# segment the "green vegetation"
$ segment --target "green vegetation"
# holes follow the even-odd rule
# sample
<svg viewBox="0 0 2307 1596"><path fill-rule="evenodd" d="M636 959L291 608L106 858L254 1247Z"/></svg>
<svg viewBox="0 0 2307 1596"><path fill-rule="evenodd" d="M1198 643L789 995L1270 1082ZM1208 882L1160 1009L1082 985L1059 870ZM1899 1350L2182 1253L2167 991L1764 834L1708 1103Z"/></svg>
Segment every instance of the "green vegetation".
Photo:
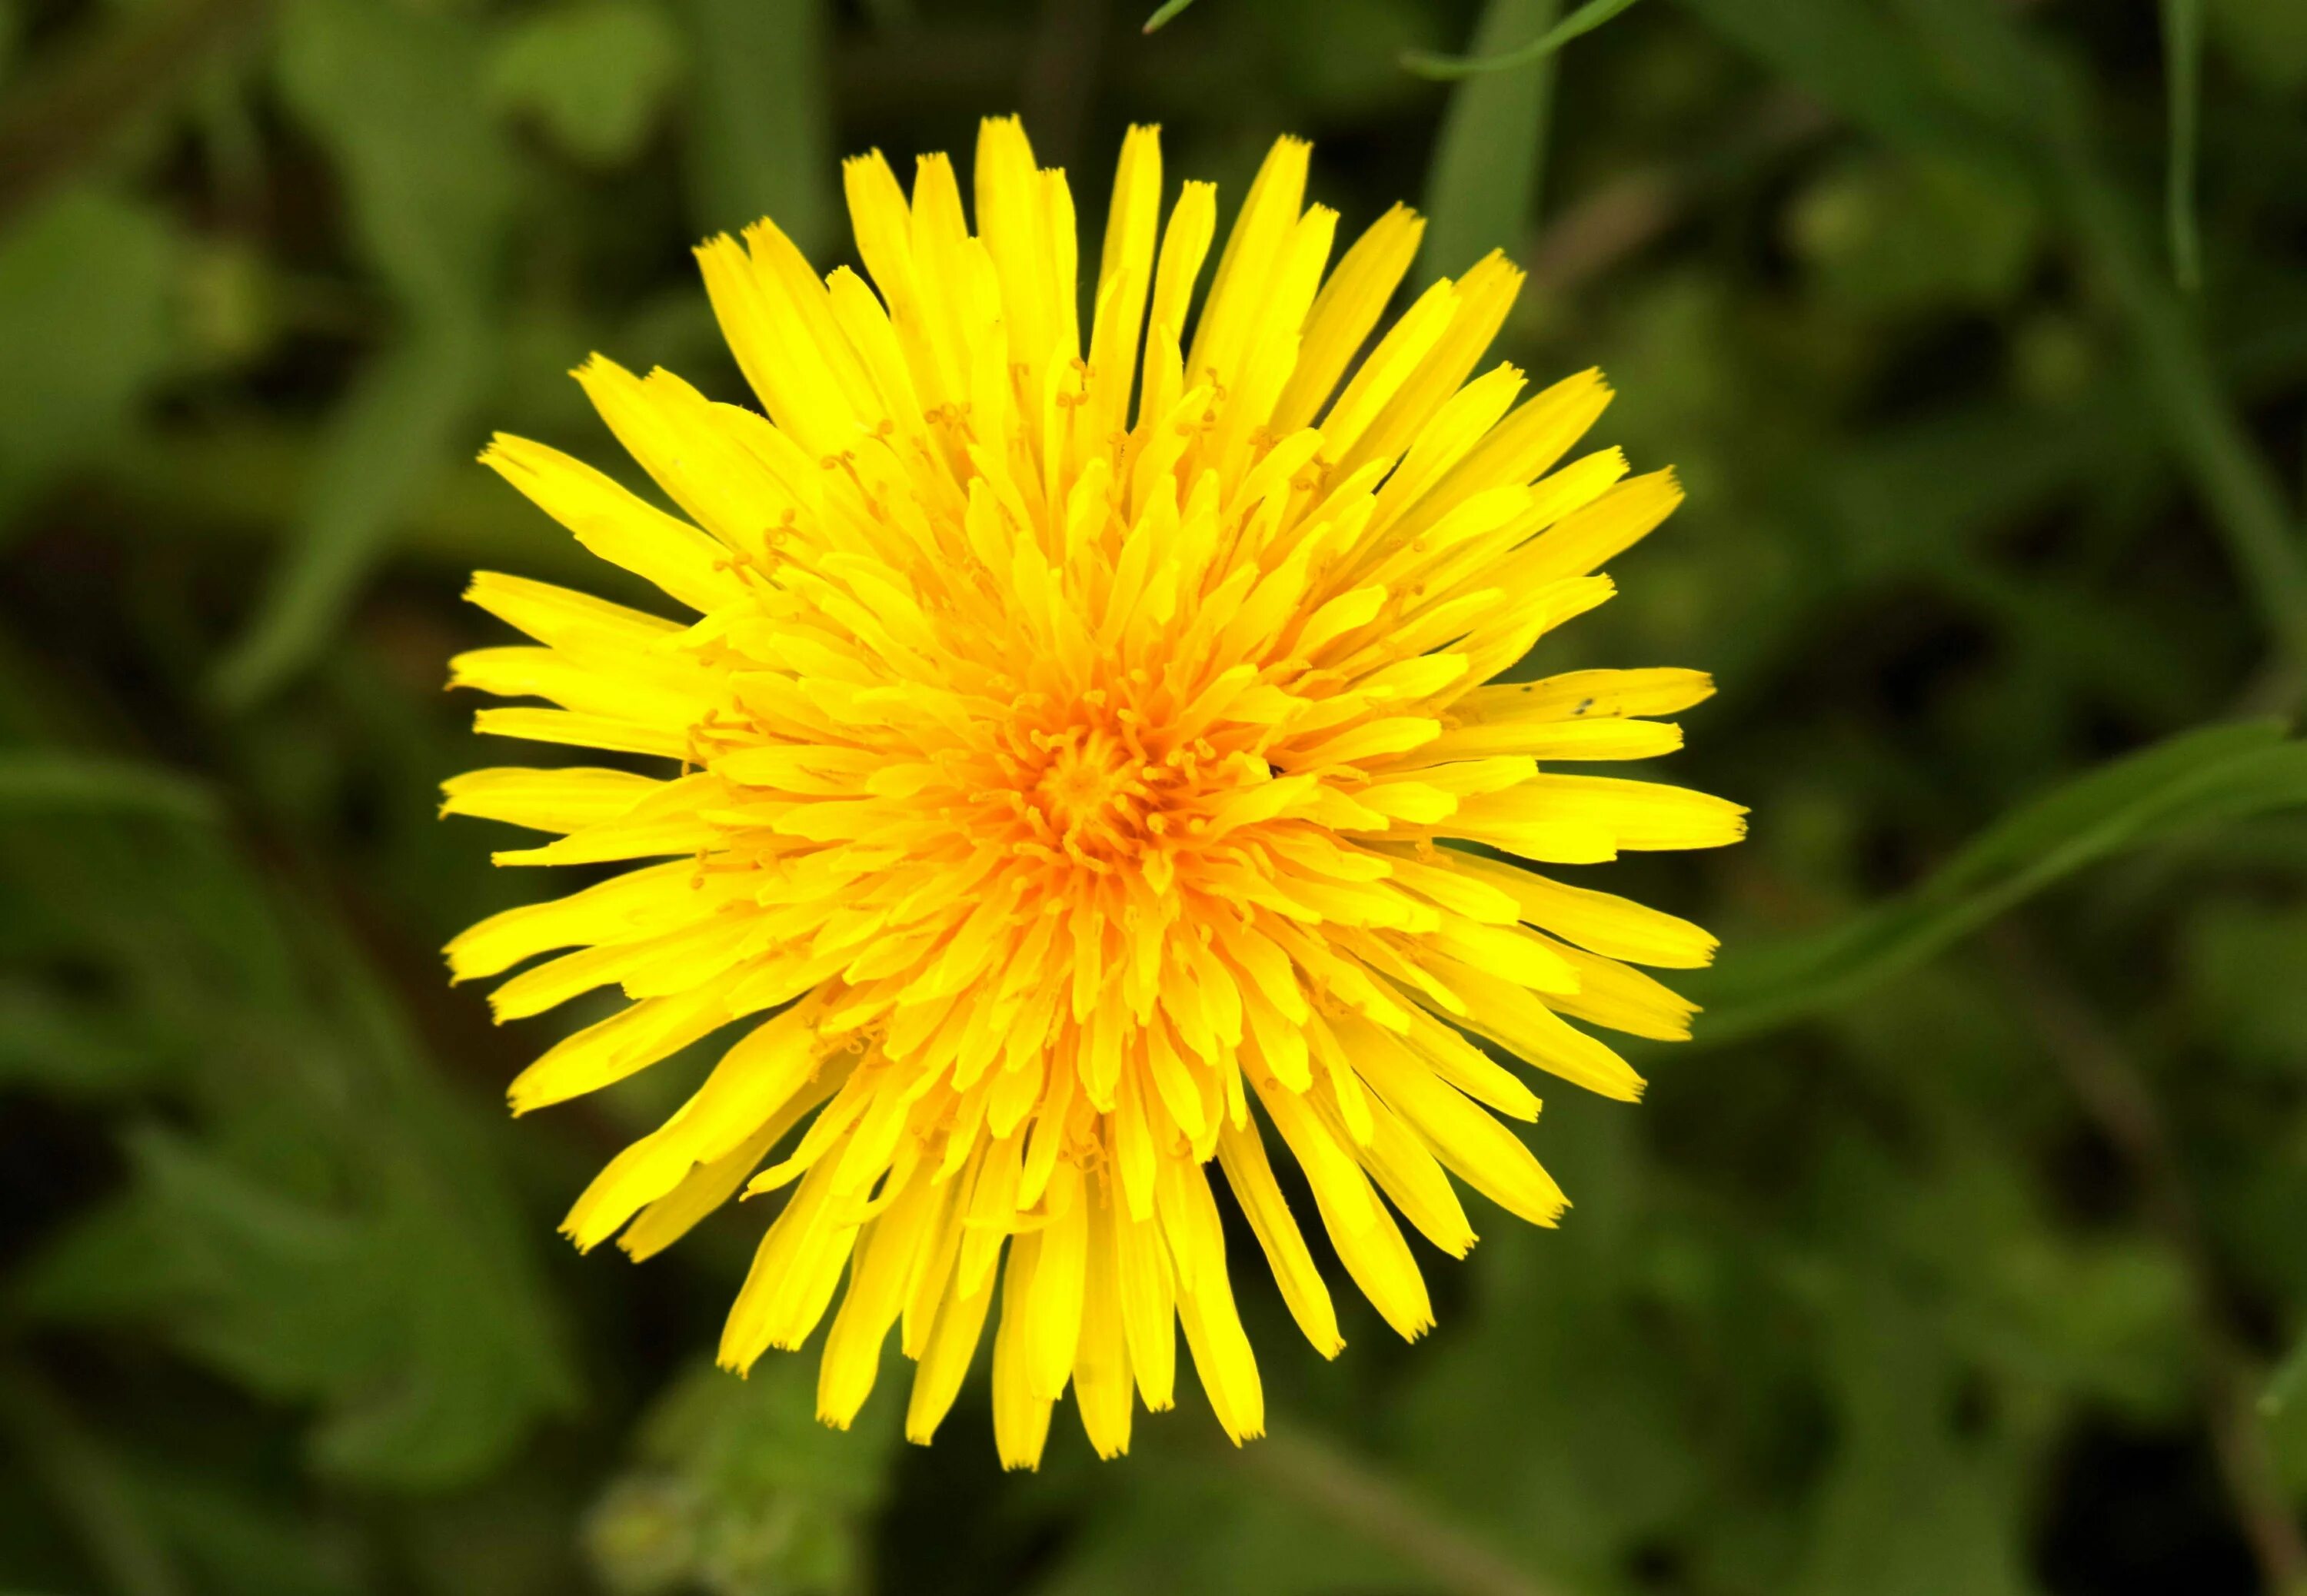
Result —
<svg viewBox="0 0 2307 1596"><path fill-rule="evenodd" d="M0 0L0 1591L29 1596L772 1596L784 1592L1919 1596L2307 1592L2307 753L2290 730L2307 679L2307 8L2295 0L1171 1L967 0ZM1577 1204L1552 1233L1469 1203L1484 1242L1465 1265L1427 1258L1441 1327L1412 1350L1342 1293L1343 1356L1311 1357L1259 1270L1242 1271L1275 1433L1237 1455L1200 1411L1141 1421L1130 1458L1099 1465L1064 1414L1039 1476L998 1472L980 1374L934 1449L901 1443L891 1378L848 1436L810 1420L814 1359L774 1355L743 1385L704 1368L762 1215L734 1209L648 1266L570 1253L553 1226L598 1164L678 1097L654 1077L510 1126L502 1085L558 1033L542 1021L496 1030L433 950L539 882L485 866L491 827L433 818L436 781L489 757L440 685L450 653L498 636L457 593L475 566L631 593L470 460L496 427L615 460L566 371L595 349L741 397L687 250L769 211L828 269L846 259L837 157L970 147L978 115L1016 109L1096 218L1124 125L1162 121L1171 173L1219 178L1229 207L1276 132L1316 139L1315 192L1356 227L1422 194L1430 271L1506 246L1532 273L1499 351L1541 381L1599 363L1619 392L1601 435L1685 479L1690 503L1616 568L1623 596L1546 651L1546 669L1674 663L1716 675L1673 776L1753 806L1753 840L1728 852L1613 866L1617 885L1723 935L1693 1047L1646 1046L1640 1108L1552 1092L1531 1139Z"/></svg>

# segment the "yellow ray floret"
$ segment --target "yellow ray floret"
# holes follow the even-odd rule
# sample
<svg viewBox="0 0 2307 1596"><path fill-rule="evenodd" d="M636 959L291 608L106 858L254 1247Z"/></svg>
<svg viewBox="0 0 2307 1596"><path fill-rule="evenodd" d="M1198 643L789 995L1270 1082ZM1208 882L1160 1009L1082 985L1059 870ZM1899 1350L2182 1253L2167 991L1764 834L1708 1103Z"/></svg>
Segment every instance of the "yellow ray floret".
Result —
<svg viewBox="0 0 2307 1596"><path fill-rule="evenodd" d="M1433 1324L1432 1302L1397 1216L1454 1257L1476 1241L1459 1183L1522 1220L1552 1225L1567 1200L1505 1119L1535 1120L1539 1101L1505 1058L1625 1100L1642 1081L1587 1025L1668 1041L1688 1036L1694 1007L1636 968L1704 965L1714 940L1674 917L1529 868L1736 841L1744 811L1703 793L1592 772L1680 747L1671 715L1712 691L1689 670L1592 670L1497 684L1549 631L1612 596L1600 567L1658 525L1681 498L1671 472L1633 476L1616 448L1567 457L1610 397L1591 371L1524 398L1515 368L1475 371L1522 279L1499 256L1427 288L1382 332L1423 224L1397 207L1332 261L1338 217L1305 201L1309 149L1285 138L1258 173L1190 314L1217 233L1214 190L1187 183L1163 220L1161 145L1151 127L1124 141L1093 295L1079 297L1072 196L1012 119L985 123L973 170L973 233L952 163L924 157L909 196L879 153L849 161L845 183L865 270L819 277L769 221L698 252L713 307L761 409L716 403L666 372L639 376L596 356L577 376L675 516L550 448L499 437L482 457L584 543L690 611L670 620L519 577L482 573L468 595L528 640L459 655L451 684L532 703L480 712L482 731L657 761L655 770L485 768L447 783L443 808L549 833L500 864L633 863L624 875L477 924L448 950L457 979L494 977L500 1020L613 986L630 1004L553 1046L511 1085L519 1112L600 1088L733 1025L737 1039L673 1118L611 1162L567 1216L572 1240L650 1257L741 1191L776 1208L724 1331L721 1361L738 1370L825 1325L819 1416L845 1427L870 1396L890 1335L916 1365L905 1428L927 1442L955 1400L991 1319L995 1440L1006 1465L1034 1466L1068 1390L1100 1455L1126 1451L1135 1408L1172 1405L1178 1328L1216 1419L1237 1442L1262 1433L1265 1413L1212 1174L1220 1175L1297 1324L1323 1357L1345 1344L1306 1218L1388 1325L1412 1339Z"/></svg>

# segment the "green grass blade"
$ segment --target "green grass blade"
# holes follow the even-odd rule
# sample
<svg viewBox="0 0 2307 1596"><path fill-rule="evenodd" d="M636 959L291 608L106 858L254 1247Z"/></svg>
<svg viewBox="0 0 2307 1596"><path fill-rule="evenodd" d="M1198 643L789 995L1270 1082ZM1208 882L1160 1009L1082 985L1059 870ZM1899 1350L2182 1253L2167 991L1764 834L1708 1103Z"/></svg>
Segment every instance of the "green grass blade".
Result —
<svg viewBox="0 0 2307 1596"><path fill-rule="evenodd" d="M2200 287L2200 246L2196 209L2196 185L2204 26L2204 0L2163 0L2161 9L2168 118L2165 218L2174 277L2183 290L2192 293Z"/></svg>
<svg viewBox="0 0 2307 1596"><path fill-rule="evenodd" d="M2185 466L2228 548L2241 581L2295 670L2307 661L2307 567L2282 490L2224 388L2187 307L2156 265L2132 196L2112 176L2097 149L2094 107L2080 84L2000 7L1915 8L1905 26L1871 8L1827 0L1685 0L1710 27L1864 129L1906 150L2028 176L2071 229L2074 242L2120 310L2174 456ZM1917 33L1915 19L1960 17L1962 47ZM1931 63L1959 57L1968 75L1951 81ZM1959 90L1985 81L1998 86L1993 94L1965 98Z"/></svg>
<svg viewBox="0 0 2307 1596"><path fill-rule="evenodd" d="M445 468L459 458L460 438L486 367L489 329L458 319L433 326L377 359L331 417L299 510L297 539L286 550L253 620L219 665L209 685L219 703L244 710L281 686L324 650L386 543L433 494Z"/></svg>
<svg viewBox="0 0 2307 1596"><path fill-rule="evenodd" d="M0 752L0 815L105 814L145 815L205 824L219 823L224 812L214 792L205 784L175 772L134 762L56 750L19 748Z"/></svg>
<svg viewBox="0 0 2307 1596"><path fill-rule="evenodd" d="M834 166L825 42L828 24L822 0L686 0L681 10L690 34L690 122L685 149L693 225L701 233L735 230L767 217L814 260L834 243L836 211L830 180Z"/></svg>
<svg viewBox="0 0 2307 1596"><path fill-rule="evenodd" d="M2080 240L2125 317L2154 406L2161 414L2172 449L2186 467L2226 543L2243 585L2295 670L2307 666L2307 564L2281 483L2257 446L2217 371L2188 307L2155 267L2143 218L2085 151L2070 140L2061 143L2059 177Z"/></svg>
<svg viewBox="0 0 2307 1596"><path fill-rule="evenodd" d="M1719 970L1688 983L1707 1011L1698 1030L1702 1039L1718 1044L1758 1035L1848 1004L1879 983L1916 966L2048 886L2093 864L2188 830L2278 810L2307 807L2307 742L2287 740L2277 722L2211 727L2180 736L2096 770L2016 808L1987 828L1920 885L1822 932L1731 956Z"/></svg>
<svg viewBox="0 0 2307 1596"><path fill-rule="evenodd" d="M1492 248L1516 249L1535 212L1552 98L1554 72L1549 61L1531 73L1482 77L1462 83L1453 92L1438 132L1424 201L1428 220L1420 268L1421 276L1461 273ZM1499 48L1547 31L1557 13L1557 0L1489 0L1473 40L1476 50Z"/></svg>
<svg viewBox="0 0 2307 1596"><path fill-rule="evenodd" d="M1436 80L1449 80L1512 71L1546 60L1567 43L1603 25L1631 7L1637 0L1591 0L1523 46L1497 52L1481 51L1464 56L1450 56L1425 51L1406 52L1401 60L1404 69L1417 75ZM1172 6L1180 9L1191 0L1172 0Z"/></svg>
<svg viewBox="0 0 2307 1596"><path fill-rule="evenodd" d="M1165 26L1194 4L1194 0L1167 0L1149 16L1142 27L1142 32L1149 36Z"/></svg>

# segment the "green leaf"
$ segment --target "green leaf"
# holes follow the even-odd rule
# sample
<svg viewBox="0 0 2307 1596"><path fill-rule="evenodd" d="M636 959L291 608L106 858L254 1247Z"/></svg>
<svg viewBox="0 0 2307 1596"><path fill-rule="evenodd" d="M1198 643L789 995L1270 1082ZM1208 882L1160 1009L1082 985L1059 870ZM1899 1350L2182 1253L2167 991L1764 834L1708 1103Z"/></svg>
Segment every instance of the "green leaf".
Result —
<svg viewBox="0 0 2307 1596"><path fill-rule="evenodd" d="M1599 27L1632 7L1637 0L1591 0L1523 46L1495 53L1482 48L1489 40L1479 38L1477 54L1455 58L1421 50L1406 53L1402 61L1405 69L1426 78L1446 80L1514 70L1545 61L1567 43Z"/></svg>
<svg viewBox="0 0 2307 1596"><path fill-rule="evenodd" d="M0 513L54 471L86 461L124 431L141 400L165 371L175 348L169 297L178 244L166 219L146 204L89 190L66 191L0 236Z"/></svg>
<svg viewBox="0 0 2307 1596"><path fill-rule="evenodd" d="M2271 1416L2284 1412L2307 1390L2307 1336L2303 1336L2287 1355L2267 1385L2260 1403L2261 1413Z"/></svg>
<svg viewBox="0 0 2307 1596"><path fill-rule="evenodd" d="M1461 273L1493 249L1520 250L1535 211L1553 94L1554 71L1550 61L1531 73L1475 79L1454 90L1437 135L1424 201L1428 225L1421 253L1420 275ZM1546 28L1557 13L1557 0L1488 0L1474 39L1476 49L1496 48Z"/></svg>
<svg viewBox="0 0 2307 1596"><path fill-rule="evenodd" d="M202 781L166 769L125 760L49 749L12 748L0 750L0 819L24 814L138 814L212 825L221 820L223 812L214 791Z"/></svg>
<svg viewBox="0 0 2307 1596"><path fill-rule="evenodd" d="M483 90L483 37L450 8L407 6L387 0L293 0L281 15L279 72L283 94L296 115L329 154L349 205L351 226L364 256L413 314L474 317L486 302L515 186L514 171Z"/></svg>
<svg viewBox="0 0 2307 1596"><path fill-rule="evenodd" d="M153 1084L167 1062L134 1027L97 1003L73 1001L31 980L0 979L0 1088L29 1086L72 1097L112 1097Z"/></svg>
<svg viewBox="0 0 2307 1596"><path fill-rule="evenodd" d="M507 114L532 118L562 150L580 163L605 167L624 165L639 152L683 68L682 41L660 6L636 0L588 0L585 4L529 14L507 30L495 48L487 77L493 104Z"/></svg>
<svg viewBox="0 0 2307 1596"><path fill-rule="evenodd" d="M832 149L823 0L681 0L693 64L686 151L693 225L706 232L732 231L768 217L812 259L833 244Z"/></svg>
<svg viewBox="0 0 2307 1596"><path fill-rule="evenodd" d="M332 1391L333 1408L314 1438L316 1455L326 1467L373 1483L427 1489L476 1477L496 1466L544 1415L569 1408L577 1392L556 1309L537 1269L527 1219L506 1188L503 1164L465 1104L449 1096L373 970L330 927L311 927L307 952L329 992L328 1015L352 1056L357 1086L370 1099L365 1114L356 1100L337 1125L353 1189L369 1201L369 1258L358 1283L382 1298L367 1309L386 1332L373 1340L379 1360L355 1386Z"/></svg>
<svg viewBox="0 0 2307 1596"><path fill-rule="evenodd" d="M1147 19L1142 26L1142 34L1150 35L1164 27L1194 4L1196 0L1166 0Z"/></svg>
<svg viewBox="0 0 2307 1596"><path fill-rule="evenodd" d="M129 1128L130 1180L116 1199L84 1213L12 1282L13 1306L39 1319L133 1324L261 1396L316 1410L311 1452L327 1472L373 1486L433 1489L486 1472L571 1392L558 1319L535 1265L536 1236L504 1187L502 1156L421 1055L375 978L328 922L298 917L213 833L183 827L151 838L87 820L85 833L29 845L15 828L0 828L9 902L56 922L48 951L94 981L122 1023L168 1047L171 1125Z"/></svg>
<svg viewBox="0 0 2307 1596"><path fill-rule="evenodd" d="M414 335L373 361L326 423L296 514L297 534L276 564L253 620L215 670L210 687L221 704L244 709L275 690L326 648L387 541L433 499L445 473L464 464L465 428L493 359L481 325L454 318L425 322Z"/></svg>
<svg viewBox="0 0 2307 1596"><path fill-rule="evenodd" d="M632 1593L696 1590L719 1596L775 1591L795 1596L839 1596L862 1589L871 1515L886 1488L903 1395L884 1391L848 1433L833 1431L815 1420L815 1358L775 1352L742 1380L721 1370L699 1366L675 1379L643 1422L637 1466L613 1481L588 1517L584 1541L596 1567L610 1591Z"/></svg>
<svg viewBox="0 0 2307 1596"><path fill-rule="evenodd" d="M1893 12L1833 0L1685 0L1715 30L1862 127L1908 149L2028 175L2068 219L2077 243L2121 311L2174 455L2186 465L2228 547L2244 586L2295 669L2307 662L2307 568L2280 483L2266 463L2218 380L2196 327L2140 238L2131 196L2112 178L2094 144L2093 107L2078 76L2021 30L2005 6L1909 0Z"/></svg>
<svg viewBox="0 0 2307 1596"><path fill-rule="evenodd" d="M1970 1440L1954 1432L1959 1376L1925 1306L1887 1279L1852 1271L1824 1284L1833 1296L1822 1316L1836 1404L1836 1444L1817 1492L1804 1573L1789 1588L1821 1596L1863 1591L1873 1596L1937 1596L1958 1590L1972 1596L2024 1596L2034 1589L2025 1572L2027 1521L2017 1485L2024 1455L1993 1437Z"/></svg>
<svg viewBox="0 0 2307 1596"><path fill-rule="evenodd" d="M2162 0L2161 9L2168 122L2165 194L2165 222L2174 277L2183 289L2192 293L2201 286L2200 245L2196 210L2196 185L2204 26L2204 0Z"/></svg>
<svg viewBox="0 0 2307 1596"><path fill-rule="evenodd" d="M2049 885L2094 863L2193 828L2307 804L2307 742L2286 740L2280 724L2267 722L2208 728L2174 738L2086 774L2012 811L1976 838L1923 884L1826 931L1731 954L1718 969L1687 984L1706 1010L1697 1034L1712 1044L1748 1037L1848 1003L1882 980L1913 967Z"/></svg>
<svg viewBox="0 0 2307 1596"><path fill-rule="evenodd" d="M346 1146L340 1130L305 1119L318 1151L345 1158L346 1199L325 1201L174 1132L149 1127L130 1139L137 1180L120 1207L99 1210L47 1253L21 1284L23 1309L47 1319L148 1323L187 1355L268 1398L319 1405L313 1456L329 1472L371 1485L430 1489L469 1479L495 1464L542 1413L566 1403L569 1376L553 1335L532 1298L536 1284L498 1247L485 1165L442 1156L437 1107L416 1098L378 1109L412 1116L414 1124L376 1128L371 1147ZM305 1045L325 1063L324 1040Z"/></svg>
<svg viewBox="0 0 2307 1596"><path fill-rule="evenodd" d="M482 90L480 35L463 20L374 0L295 0L284 14L279 68L285 98L331 155L348 195L356 235L403 310L406 329L368 367L332 417L307 487L296 540L284 552L253 617L215 673L210 688L225 704L244 708L282 684L326 646L388 539L423 503L442 471L463 454L469 413L494 359L494 277L515 188L510 163Z"/></svg>

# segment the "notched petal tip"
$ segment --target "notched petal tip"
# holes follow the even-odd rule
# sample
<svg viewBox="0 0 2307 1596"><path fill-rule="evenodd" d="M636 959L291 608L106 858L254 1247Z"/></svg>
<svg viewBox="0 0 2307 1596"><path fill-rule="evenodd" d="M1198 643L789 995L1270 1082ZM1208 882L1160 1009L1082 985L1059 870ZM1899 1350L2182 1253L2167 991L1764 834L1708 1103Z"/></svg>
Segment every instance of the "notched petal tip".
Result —
<svg viewBox="0 0 2307 1596"><path fill-rule="evenodd" d="M614 1231L588 1234L587 1229L573 1214L556 1227L557 1233L567 1238L580 1256L588 1255L611 1238Z"/></svg>
<svg viewBox="0 0 2307 1596"><path fill-rule="evenodd" d="M509 480L534 474L533 468L524 457L524 447L528 441L514 434L501 431L492 434L476 456L477 461Z"/></svg>
<svg viewBox="0 0 2307 1596"><path fill-rule="evenodd" d="M733 255L740 265L745 264L746 256L743 247L733 235L725 231L712 235L691 246L691 253L701 268L709 272L721 261Z"/></svg>

